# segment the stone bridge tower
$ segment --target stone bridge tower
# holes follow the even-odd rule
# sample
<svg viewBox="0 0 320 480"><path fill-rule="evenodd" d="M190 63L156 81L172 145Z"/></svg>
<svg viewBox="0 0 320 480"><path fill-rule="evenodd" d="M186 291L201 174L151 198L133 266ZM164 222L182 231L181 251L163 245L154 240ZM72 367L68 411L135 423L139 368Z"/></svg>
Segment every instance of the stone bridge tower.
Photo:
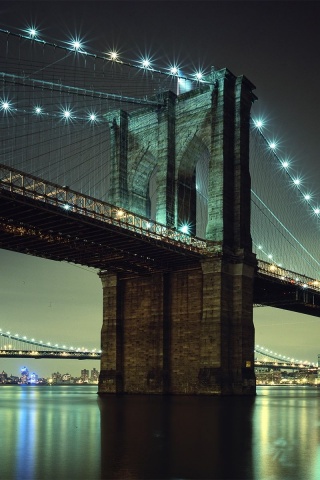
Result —
<svg viewBox="0 0 320 480"><path fill-rule="evenodd" d="M255 394L253 303L253 281L255 265L250 233L250 198L249 143L250 109L255 98L252 92L254 87L244 76L236 77L225 69L215 73L212 83L178 96L171 92L164 93L161 105L149 106L130 113L123 111L115 112L109 117L111 145L111 175L110 202L174 228L180 228L182 224L188 224L191 234L203 236L210 242L211 256L205 257L192 267L176 268L174 264L169 271L140 276L134 276L104 271L100 273L103 287L103 301L102 354L99 393L210 394ZM206 191L199 194L199 164L202 168L207 185ZM202 204L205 212L201 227L199 219L199 208Z"/></svg>

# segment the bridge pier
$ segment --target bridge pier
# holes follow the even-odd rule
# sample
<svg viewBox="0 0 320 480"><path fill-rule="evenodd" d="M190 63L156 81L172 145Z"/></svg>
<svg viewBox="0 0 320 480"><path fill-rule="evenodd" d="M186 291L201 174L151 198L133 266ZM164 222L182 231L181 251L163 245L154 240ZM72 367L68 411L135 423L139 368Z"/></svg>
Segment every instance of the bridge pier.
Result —
<svg viewBox="0 0 320 480"><path fill-rule="evenodd" d="M252 289L254 270L254 258L245 258L221 256L204 260L198 265L166 273L130 277L104 272L100 274L103 287L103 323L101 339L102 354L99 393L190 394L242 395L255 393L254 358L254 330L252 318Z"/></svg>
<svg viewBox="0 0 320 480"><path fill-rule="evenodd" d="M183 265L155 265L155 273L133 275L122 273L101 272L104 302L104 318L102 330L102 354L99 393L194 394L255 394L253 304L253 280L255 263L250 232L250 201L249 144L250 109L255 97L252 92L254 87L244 76L236 77L226 69L213 73L211 84L179 96L168 93L157 108L142 109L129 115L115 113L112 117L112 146L111 162L113 171L111 197L113 203L121 206L126 197L134 212L138 208L140 214L146 216L146 211L141 211L141 202L135 206L134 198L145 196L147 206L149 198L149 181L157 167L157 188L156 221L177 229L186 222L195 233L197 220L197 166L200 161L206 162L208 189L206 235L208 248L201 260L190 259Z"/></svg>

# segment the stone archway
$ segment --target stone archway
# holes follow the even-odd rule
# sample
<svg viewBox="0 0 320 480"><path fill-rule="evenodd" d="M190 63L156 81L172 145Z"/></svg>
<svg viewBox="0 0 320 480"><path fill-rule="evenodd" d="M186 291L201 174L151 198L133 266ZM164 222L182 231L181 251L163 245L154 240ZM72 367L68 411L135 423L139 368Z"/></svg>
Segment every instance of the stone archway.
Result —
<svg viewBox="0 0 320 480"><path fill-rule="evenodd" d="M189 143L184 151L179 164L177 183L177 217L178 229L185 225L189 225L188 233L205 238L205 234L207 221L207 203L208 195L204 193L208 191L209 150L204 141L195 135Z"/></svg>

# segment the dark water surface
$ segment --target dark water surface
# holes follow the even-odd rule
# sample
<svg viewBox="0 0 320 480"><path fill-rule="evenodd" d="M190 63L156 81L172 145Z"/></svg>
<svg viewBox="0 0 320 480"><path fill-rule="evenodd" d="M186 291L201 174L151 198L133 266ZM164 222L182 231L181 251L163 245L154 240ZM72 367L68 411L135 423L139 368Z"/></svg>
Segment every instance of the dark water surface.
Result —
<svg viewBox="0 0 320 480"><path fill-rule="evenodd" d="M302 387L259 387L255 398L127 396L98 398L95 386L72 386L38 387L2 386L0 390L0 480L32 480L161 479L320 480L320 388Z"/></svg>

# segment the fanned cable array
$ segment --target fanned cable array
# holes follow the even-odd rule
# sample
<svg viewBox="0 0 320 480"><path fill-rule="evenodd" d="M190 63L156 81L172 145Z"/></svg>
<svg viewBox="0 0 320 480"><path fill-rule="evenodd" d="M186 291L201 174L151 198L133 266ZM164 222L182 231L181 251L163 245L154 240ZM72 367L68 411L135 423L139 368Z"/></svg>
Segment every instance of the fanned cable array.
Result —
<svg viewBox="0 0 320 480"><path fill-rule="evenodd" d="M135 62L121 59L115 51L103 54L85 50L78 39L74 39L67 44L57 44L38 38L36 31L31 29L24 34L0 30L0 122L1 142L0 163L107 202L110 185L110 167L111 159L110 130L113 126L113 119L121 109L131 113L138 109L158 108L164 102L164 93L170 90L180 94L185 89L199 88L209 78L198 72L183 77L176 65L156 68L148 57ZM298 177L291 174L286 161L277 153L276 145L267 140L259 123L255 122L252 126L250 156L250 170L252 178L252 234L254 250L258 258L275 266L315 278L320 278L320 261L318 237L320 208L312 200L307 190L303 190ZM188 235L189 226L199 238L205 238L207 218L209 148L198 153L195 146L196 161L190 158L190 162L195 164L194 176L197 195L192 195L191 175L187 157L177 180L183 191L184 204L196 209L197 224L179 226ZM155 219L157 164L145 151L140 161L145 163L144 173L149 175L150 218ZM189 155L193 155L187 129L184 141L179 142L179 149L176 153L177 158L183 155L183 150L188 145ZM198 101L201 109L201 94Z"/></svg>
<svg viewBox="0 0 320 480"><path fill-rule="evenodd" d="M254 250L258 258L273 265L314 278L320 279L320 255L318 238L319 232L319 220L316 206L311 207L309 195L301 190L299 178L293 174L288 174L289 163L275 152L276 147L274 143L269 143L258 127L253 123L251 132L250 153L250 170L252 183L251 222L251 228Z"/></svg>

